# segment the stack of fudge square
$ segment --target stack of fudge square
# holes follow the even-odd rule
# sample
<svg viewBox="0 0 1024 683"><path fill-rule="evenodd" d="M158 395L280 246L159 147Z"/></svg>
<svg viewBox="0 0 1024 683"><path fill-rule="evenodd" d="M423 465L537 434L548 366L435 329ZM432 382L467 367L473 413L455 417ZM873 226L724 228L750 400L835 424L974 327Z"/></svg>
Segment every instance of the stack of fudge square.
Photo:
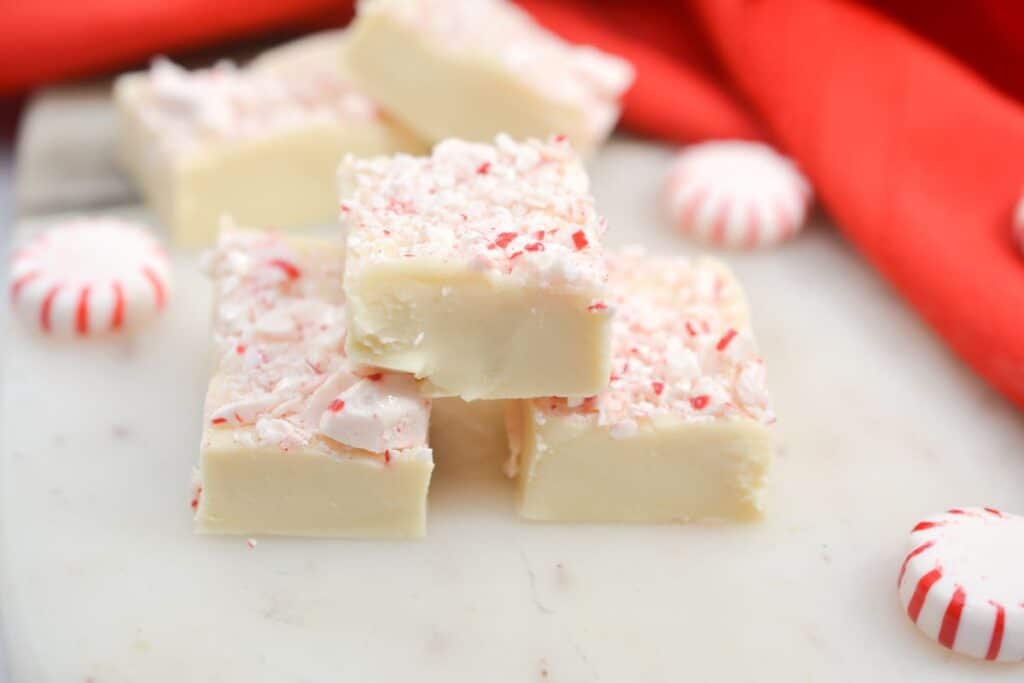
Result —
<svg viewBox="0 0 1024 683"><path fill-rule="evenodd" d="M711 259L657 258L638 249L604 250L605 222L596 212L581 157L599 146L618 118L618 98L632 80L628 63L595 50L568 45L539 28L522 12L500 0L379 0L361 3L355 26L344 36L328 34L271 52L243 70L226 65L189 73L167 62L121 79L115 93L124 119L125 159L151 205L183 245L202 245L221 226L216 246L204 259L215 289L214 336L218 365L209 386L192 506L200 532L389 538L419 537L425 533L428 490L436 456L443 469L446 449L467 435L447 432L456 421L431 421L431 409L504 416L478 425L507 439L507 460L493 462L515 480L518 513L527 519L560 522L658 522L757 519L762 513L765 479L773 453L772 414L743 292L726 267ZM289 226L336 219L340 212L342 234L323 239L235 225Z"/></svg>

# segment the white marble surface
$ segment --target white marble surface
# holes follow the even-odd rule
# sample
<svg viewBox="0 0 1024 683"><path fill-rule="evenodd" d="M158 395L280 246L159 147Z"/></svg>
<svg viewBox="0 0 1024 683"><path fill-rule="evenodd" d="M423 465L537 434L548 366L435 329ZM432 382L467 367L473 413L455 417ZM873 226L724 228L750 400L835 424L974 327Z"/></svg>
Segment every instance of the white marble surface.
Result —
<svg viewBox="0 0 1024 683"><path fill-rule="evenodd" d="M1019 414L964 369L827 225L820 225L778 251L725 255L748 288L777 406L781 447L763 523L749 526L562 526L525 523L512 513L510 485L500 475L496 455L438 462L430 497L429 538L412 544L263 538L250 550L243 539L194 537L187 504L189 472L195 458L206 366L208 292L190 255L177 254L178 289L165 319L136 339L54 345L11 327L4 359L0 435L0 563L4 627L14 682L311 681L825 681L1021 681L1021 666L979 664L951 654L919 636L899 608L894 584L908 529L919 517L953 505L984 504L1024 512L1024 425ZM663 225L654 200L668 152L655 146L619 140L601 154L594 167L595 191L611 225L610 243L642 242L662 252L690 250Z"/></svg>

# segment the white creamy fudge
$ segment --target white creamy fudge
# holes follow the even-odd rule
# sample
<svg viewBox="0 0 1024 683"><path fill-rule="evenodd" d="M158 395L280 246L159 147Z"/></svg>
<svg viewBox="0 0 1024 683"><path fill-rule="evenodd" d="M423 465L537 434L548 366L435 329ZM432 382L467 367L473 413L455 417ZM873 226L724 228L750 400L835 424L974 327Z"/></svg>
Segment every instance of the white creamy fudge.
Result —
<svg viewBox="0 0 1024 683"><path fill-rule="evenodd" d="M508 443L506 433L506 412L509 401L466 401L453 397L436 399L432 402L429 440L436 460L444 468L450 467L447 463L461 463L484 460L494 463L497 469L505 460L508 453Z"/></svg>
<svg viewBox="0 0 1024 683"><path fill-rule="evenodd" d="M225 231L208 263L215 286L214 342L219 361L206 398L200 460L193 503L197 531L211 533L266 534L360 537L418 537L424 534L427 491L433 466L427 435L431 402L422 396L413 377L352 366L344 354L343 248L339 242L283 237L274 233Z"/></svg>
<svg viewBox="0 0 1024 683"><path fill-rule="evenodd" d="M331 223L338 212L333 175L343 154L373 155L425 149L409 132L389 118L366 96L353 85L336 56L343 39L335 32L270 52L243 70L226 61L207 69L187 71L165 60L157 60L148 72L123 75L117 80L114 93L120 117L121 158L147 200L181 246L200 246L213 242L221 215L230 215L242 224L279 228Z"/></svg>
<svg viewBox="0 0 1024 683"><path fill-rule="evenodd" d="M493 145L450 140L438 144L431 157L398 156L368 160L347 157L339 169L342 222L347 231L345 289L348 300L347 354L355 361L416 375L429 381L429 392L436 396L459 396L468 400L592 394L606 385L610 364L611 317L604 302L606 273L601 244L605 224L595 211L585 171L565 140L518 142L502 134Z"/></svg>
<svg viewBox="0 0 1024 683"><path fill-rule="evenodd" d="M520 514L535 520L661 522L713 519L749 520L761 517L762 493L774 446L770 426L774 421L765 386L765 370L752 337L743 292L727 269L713 260L652 259L633 251L609 259L610 306L615 308L612 374L607 388L593 396L516 401L509 413L510 460L507 473L517 477Z"/></svg>
<svg viewBox="0 0 1024 683"><path fill-rule="evenodd" d="M486 142L502 131L518 138L566 134L580 152L587 154L607 137L620 115L619 99L633 82L634 72L629 62L587 46L571 45L538 25L528 14L506 0L365 0L360 3L345 56L363 88L383 106L425 139L435 142L452 137Z"/></svg>

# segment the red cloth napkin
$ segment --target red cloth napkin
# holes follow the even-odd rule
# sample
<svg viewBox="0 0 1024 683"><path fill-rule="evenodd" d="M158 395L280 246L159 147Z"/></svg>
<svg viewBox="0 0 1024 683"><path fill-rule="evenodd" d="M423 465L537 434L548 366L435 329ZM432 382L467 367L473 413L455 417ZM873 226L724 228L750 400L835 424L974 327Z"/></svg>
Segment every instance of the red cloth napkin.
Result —
<svg viewBox="0 0 1024 683"><path fill-rule="evenodd" d="M1024 408L1024 327L1016 318L1024 309L1024 263L1011 242L1010 215L1024 180L1024 3L990 0L923 3L916 0L644 0L521 0L538 20L574 41L587 42L628 57L637 66L638 80L626 99L623 124L640 133L680 142L721 137L766 138L797 159L845 234L961 357L1013 401ZM185 48L283 25L333 25L347 16L352 2L319 0L181 0L98 0L74 6L59 0L14 3L0 23L0 93L16 91L36 83L139 61L153 52ZM891 339L893 354L909 353L900 339Z"/></svg>
<svg viewBox="0 0 1024 683"><path fill-rule="evenodd" d="M85 1L51 0L11 0L0 7L0 95L17 93L33 86L61 79L90 75L142 62L155 54L192 49L273 30L310 28L345 19L351 15L352 1L322 0L89 0Z"/></svg>
<svg viewBox="0 0 1024 683"><path fill-rule="evenodd" d="M888 13L852 0L698 0L691 4L668 0L629 4L568 1L522 0L540 20L571 38L609 48L634 60L639 77L628 98L624 122L632 128L669 139L744 136L760 131L798 161L844 233L964 360L1014 402L1024 408L1024 261L1011 240L1010 216L1024 184L1024 19L1024 2L884 3ZM893 354L909 353L900 339L891 339Z"/></svg>

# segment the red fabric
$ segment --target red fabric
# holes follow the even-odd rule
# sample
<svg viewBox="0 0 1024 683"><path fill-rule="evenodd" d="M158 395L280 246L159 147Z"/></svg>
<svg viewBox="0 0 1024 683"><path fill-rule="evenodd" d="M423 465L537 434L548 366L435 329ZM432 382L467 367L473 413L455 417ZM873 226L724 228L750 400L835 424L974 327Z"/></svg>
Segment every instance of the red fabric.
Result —
<svg viewBox="0 0 1024 683"><path fill-rule="evenodd" d="M766 137L798 160L847 237L963 358L1007 396L1024 408L1024 332L1017 318L1024 309L1024 263L1010 242L1010 214L1024 180L1024 4L1007 0L951 0L942 3L891 0L521 0L537 19L570 39L594 44L627 57L637 66L638 80L626 99L623 124L635 131L677 142L722 137ZM339 22L352 3L326 0L100 0L71 4L58 0L33 0L5 9L0 28L0 94L38 83L138 61L154 52L181 49L286 24L308 26ZM893 353L905 353L900 339L891 339Z"/></svg>
<svg viewBox="0 0 1024 683"><path fill-rule="evenodd" d="M282 28L293 29L324 25L347 19L351 13L352 1L322 0L11 0L2 4L0 12L0 95L15 93L36 85L66 78L88 75L140 62L159 52L172 52L190 49Z"/></svg>
<svg viewBox="0 0 1024 683"><path fill-rule="evenodd" d="M1024 262L1011 241L1010 216L1024 181L1024 109L946 53L875 12L838 0L798 3L751 3L740 0L708 0L704 5L707 24L734 79L754 104L782 147L798 159L846 235L968 363L1020 406L1024 406ZM904 352L899 339L892 339L893 353Z"/></svg>

